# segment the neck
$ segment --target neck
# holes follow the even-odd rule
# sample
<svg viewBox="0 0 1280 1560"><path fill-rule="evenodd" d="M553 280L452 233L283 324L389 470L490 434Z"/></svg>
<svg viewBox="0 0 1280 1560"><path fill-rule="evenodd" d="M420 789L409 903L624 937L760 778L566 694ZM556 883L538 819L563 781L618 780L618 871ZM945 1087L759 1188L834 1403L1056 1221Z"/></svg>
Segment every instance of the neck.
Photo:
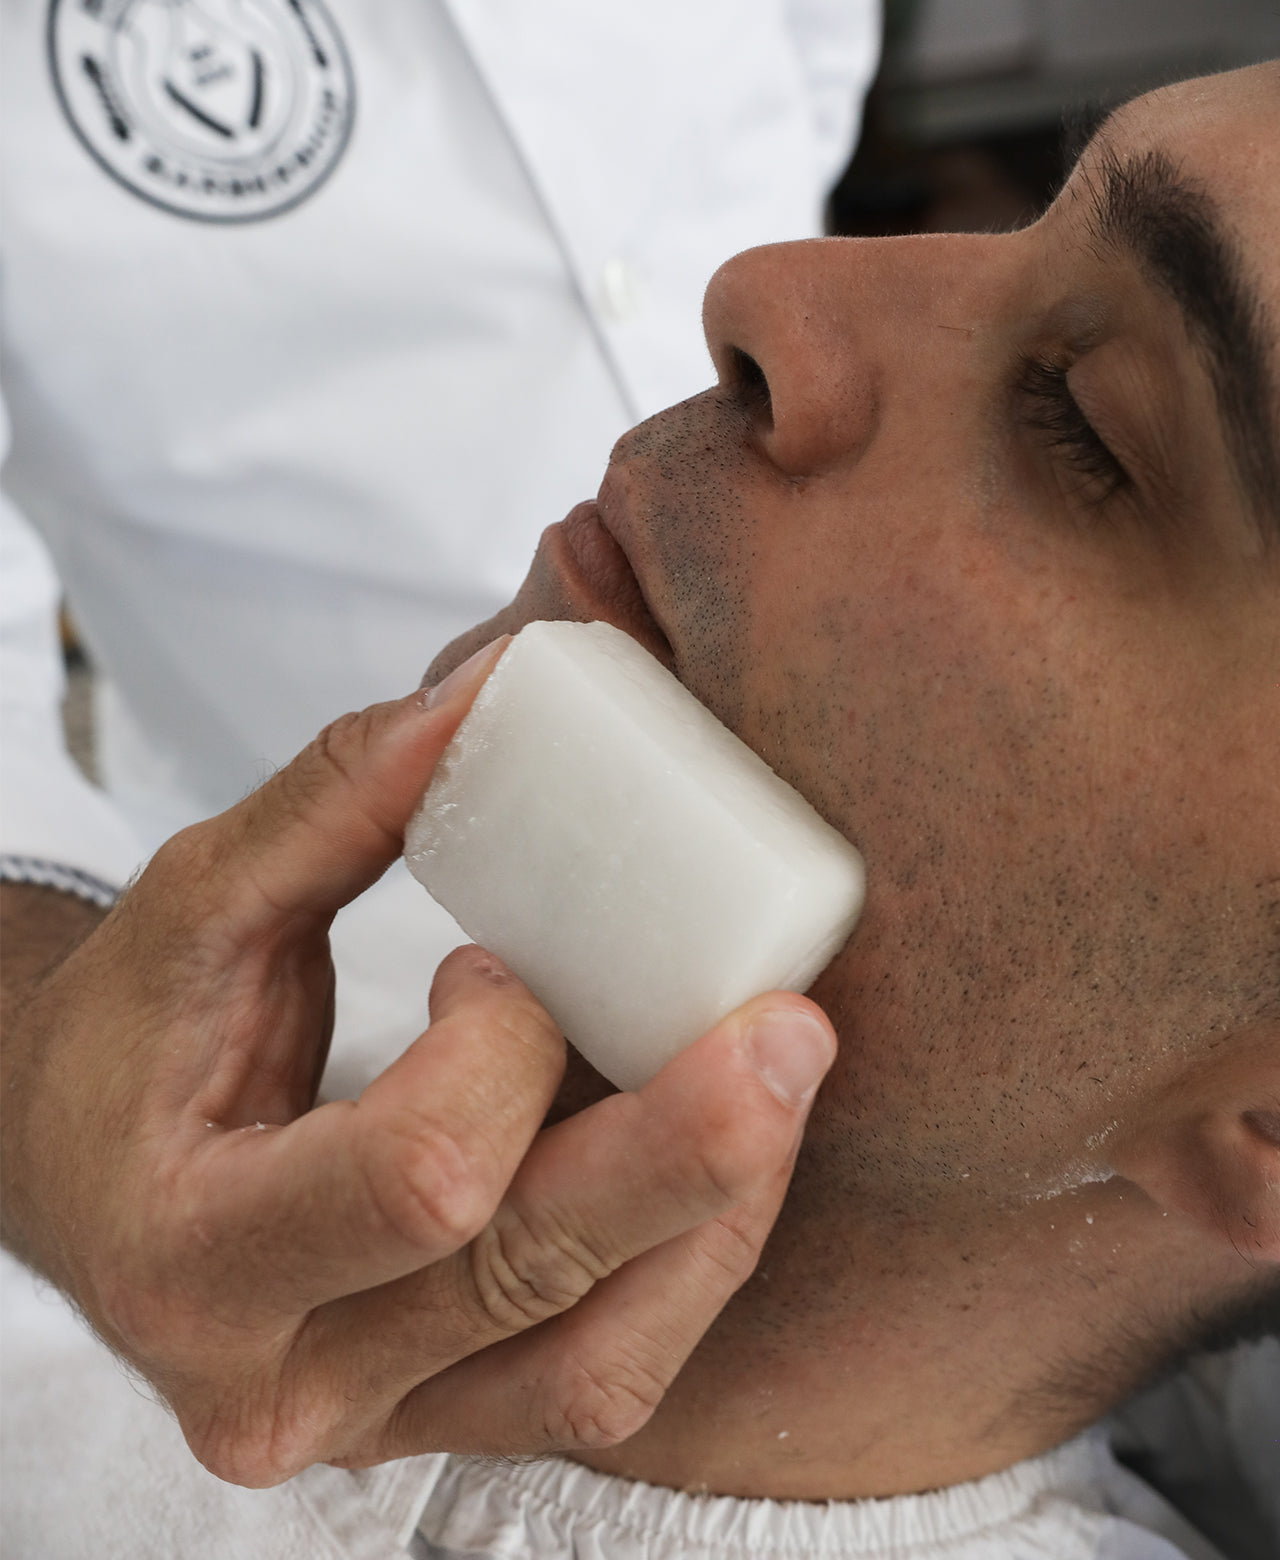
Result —
<svg viewBox="0 0 1280 1560"><path fill-rule="evenodd" d="M627 1443L581 1459L601 1471L672 1487L719 1494L810 1500L878 1497L948 1486L996 1472L1058 1444L1103 1414L1161 1363L1160 1350L1134 1343L1153 1330L1151 1273L1179 1273L1182 1300L1221 1291L1223 1271L1206 1271L1190 1231L1174 1227L1132 1183L1116 1179L1012 1210L959 1206L916 1226L900 1219L862 1222L834 1250L829 1223L809 1231L785 1214L755 1274L694 1353L650 1423Z"/></svg>

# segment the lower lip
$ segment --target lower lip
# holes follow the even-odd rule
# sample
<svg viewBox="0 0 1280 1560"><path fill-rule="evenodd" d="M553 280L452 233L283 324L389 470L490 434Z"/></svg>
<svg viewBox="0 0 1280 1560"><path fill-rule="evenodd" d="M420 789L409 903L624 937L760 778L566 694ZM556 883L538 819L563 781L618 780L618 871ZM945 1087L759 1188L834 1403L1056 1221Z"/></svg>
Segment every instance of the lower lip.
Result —
<svg viewBox="0 0 1280 1560"><path fill-rule="evenodd" d="M648 607L625 552L601 522L595 500L577 505L563 521L549 528L543 539L574 602L590 619L606 621L628 633L670 667L673 651Z"/></svg>

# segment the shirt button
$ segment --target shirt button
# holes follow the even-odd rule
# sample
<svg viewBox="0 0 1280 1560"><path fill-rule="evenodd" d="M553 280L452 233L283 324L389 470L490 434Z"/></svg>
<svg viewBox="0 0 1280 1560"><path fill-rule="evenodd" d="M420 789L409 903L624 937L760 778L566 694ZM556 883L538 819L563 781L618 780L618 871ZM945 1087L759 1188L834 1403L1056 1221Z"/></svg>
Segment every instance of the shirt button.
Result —
<svg viewBox="0 0 1280 1560"><path fill-rule="evenodd" d="M606 261L601 270L599 289L599 306L604 317L612 323L622 324L632 319L639 313L640 302L637 282L634 271L624 259L614 257Z"/></svg>

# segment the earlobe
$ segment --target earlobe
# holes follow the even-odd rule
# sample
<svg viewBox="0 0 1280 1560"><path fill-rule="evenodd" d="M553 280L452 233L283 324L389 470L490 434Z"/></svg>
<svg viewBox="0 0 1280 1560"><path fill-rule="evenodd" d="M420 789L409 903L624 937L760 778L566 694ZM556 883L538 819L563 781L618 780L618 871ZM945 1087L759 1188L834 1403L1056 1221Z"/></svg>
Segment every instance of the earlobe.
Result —
<svg viewBox="0 0 1280 1560"><path fill-rule="evenodd" d="M1208 1057L1169 1087L1113 1149L1112 1164L1120 1174L1139 1185L1162 1210L1193 1222L1205 1238L1254 1262L1280 1263L1280 1027L1280 1023L1252 1026L1217 1043Z"/></svg>

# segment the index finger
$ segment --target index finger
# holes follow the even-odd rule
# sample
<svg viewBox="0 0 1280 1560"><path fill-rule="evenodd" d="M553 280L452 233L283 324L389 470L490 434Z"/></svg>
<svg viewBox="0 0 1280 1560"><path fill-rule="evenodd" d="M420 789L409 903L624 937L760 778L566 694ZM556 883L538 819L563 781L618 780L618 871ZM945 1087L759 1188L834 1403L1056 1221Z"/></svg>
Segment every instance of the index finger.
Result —
<svg viewBox="0 0 1280 1560"><path fill-rule="evenodd" d="M432 989L432 1025L356 1100L325 1104L282 1128L242 1129L210 1143L200 1156L191 1200L201 1208L202 1250L185 1255L199 1262L203 1251L235 1252L234 1267L216 1276L243 1310L296 1317L327 1301L388 1282L459 1250L483 1228L497 1207L549 1108L564 1067L564 1042L552 1019L501 961L473 946L455 951L441 966Z"/></svg>
<svg viewBox="0 0 1280 1560"><path fill-rule="evenodd" d="M355 1296L314 1316L295 1354L295 1370L326 1381L341 1409L346 1455L369 1461L438 1449L539 1454L587 1443L621 1403L651 1408L690 1350L751 1269L782 1197L810 1099L835 1052L835 1038L822 1012L795 994L771 993L742 1007L672 1061L639 1093L614 1094L540 1134L490 1224L464 1253L380 1290Z"/></svg>
<svg viewBox="0 0 1280 1560"><path fill-rule="evenodd" d="M210 831L208 895L239 910L243 931L252 933L260 919L278 923L300 912L331 915L374 882L402 850L404 831L441 756L478 691L510 641L504 637L484 647L439 686L341 718L323 731L297 758L241 803L201 827ZM246 901L245 883L252 885L256 897Z"/></svg>

